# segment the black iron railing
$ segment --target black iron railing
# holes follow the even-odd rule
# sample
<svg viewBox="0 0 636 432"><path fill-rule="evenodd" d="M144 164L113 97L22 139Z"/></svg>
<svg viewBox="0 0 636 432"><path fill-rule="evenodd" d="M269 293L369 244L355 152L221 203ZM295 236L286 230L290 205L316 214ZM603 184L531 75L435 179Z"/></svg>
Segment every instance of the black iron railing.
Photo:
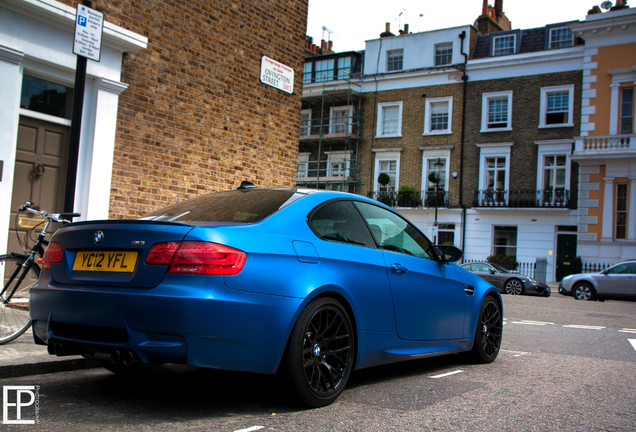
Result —
<svg viewBox="0 0 636 432"><path fill-rule="evenodd" d="M550 190L476 190L472 207L496 207L519 208L570 208L570 201L569 190L563 189L554 189Z"/></svg>
<svg viewBox="0 0 636 432"><path fill-rule="evenodd" d="M445 208L449 206L447 191L438 191L437 194L433 191L420 191L416 190L402 191L392 191L369 192L368 197L383 203L391 207L416 208Z"/></svg>

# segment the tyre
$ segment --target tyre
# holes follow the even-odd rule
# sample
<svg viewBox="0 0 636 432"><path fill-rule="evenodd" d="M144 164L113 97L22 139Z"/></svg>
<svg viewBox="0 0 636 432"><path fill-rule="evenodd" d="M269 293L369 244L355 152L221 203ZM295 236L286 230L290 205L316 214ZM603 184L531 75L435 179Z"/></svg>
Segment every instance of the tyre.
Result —
<svg viewBox="0 0 636 432"><path fill-rule="evenodd" d="M511 279L506 282L505 286L505 290L506 294L515 295L519 295L523 294L524 290L523 285L520 280L516 279Z"/></svg>
<svg viewBox="0 0 636 432"><path fill-rule="evenodd" d="M492 297L488 296L482 304L475 332L473 347L470 353L471 359L477 363L490 363L494 361L498 355L500 349L502 337L503 319L500 304Z"/></svg>
<svg viewBox="0 0 636 432"><path fill-rule="evenodd" d="M293 401L309 407L319 407L331 404L339 397L346 385L352 369L355 350L355 340L350 319L346 311L339 302L331 298L321 298L313 301L302 311L291 333L281 365L282 378Z"/></svg>
<svg viewBox="0 0 636 432"><path fill-rule="evenodd" d="M40 269L35 263L25 270L22 266L27 257L9 255L5 255L0 258L0 270L4 275L2 288L0 292L0 344L4 344L13 340L20 336L30 327L31 323L29 308L29 301L30 287L36 283L39 277Z"/></svg>
<svg viewBox="0 0 636 432"><path fill-rule="evenodd" d="M590 300L594 300L595 296L595 292L593 287L587 283L580 283L575 286L573 290L573 297L578 300L584 300L588 301Z"/></svg>

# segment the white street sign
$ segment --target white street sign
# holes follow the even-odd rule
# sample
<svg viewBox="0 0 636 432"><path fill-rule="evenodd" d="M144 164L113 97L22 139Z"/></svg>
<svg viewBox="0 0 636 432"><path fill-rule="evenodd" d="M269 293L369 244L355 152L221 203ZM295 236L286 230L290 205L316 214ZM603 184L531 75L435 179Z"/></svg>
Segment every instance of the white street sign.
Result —
<svg viewBox="0 0 636 432"><path fill-rule="evenodd" d="M294 70L288 66L285 65L263 55L261 63L261 70L260 79L262 83L266 84L279 89L287 93L291 94L293 93L294 79Z"/></svg>
<svg viewBox="0 0 636 432"><path fill-rule="evenodd" d="M100 61L103 26L103 13L102 13L78 3L76 18L73 51L74 54L85 57L98 62Z"/></svg>

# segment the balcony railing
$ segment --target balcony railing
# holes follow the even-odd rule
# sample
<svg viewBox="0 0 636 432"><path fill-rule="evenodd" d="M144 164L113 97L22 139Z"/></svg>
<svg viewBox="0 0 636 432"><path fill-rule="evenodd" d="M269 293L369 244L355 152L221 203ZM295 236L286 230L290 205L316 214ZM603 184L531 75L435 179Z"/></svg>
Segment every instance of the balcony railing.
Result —
<svg viewBox="0 0 636 432"><path fill-rule="evenodd" d="M608 155L613 155L620 158L623 154L631 154L636 152L636 134L625 134L623 135L593 136L577 137L575 141L575 150L572 156L598 156L599 154Z"/></svg>
<svg viewBox="0 0 636 432"><path fill-rule="evenodd" d="M570 208L570 203L569 190L563 189L554 189L552 190L476 190L474 200L473 207L532 208Z"/></svg>
<svg viewBox="0 0 636 432"><path fill-rule="evenodd" d="M437 194L433 191L392 191L385 191L377 192L369 191L368 197L394 208L398 207L405 208L445 208L449 206L447 191L438 191Z"/></svg>

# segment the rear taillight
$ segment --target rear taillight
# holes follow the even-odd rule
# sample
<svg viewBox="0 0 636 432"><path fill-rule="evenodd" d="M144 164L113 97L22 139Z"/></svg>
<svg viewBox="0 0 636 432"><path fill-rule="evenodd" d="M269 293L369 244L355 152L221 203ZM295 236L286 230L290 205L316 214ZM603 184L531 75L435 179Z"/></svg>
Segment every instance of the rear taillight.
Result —
<svg viewBox="0 0 636 432"><path fill-rule="evenodd" d="M51 263L61 263L63 259L63 254L61 245L57 243L50 243L45 251L44 255L42 259L42 268L45 270L51 270Z"/></svg>
<svg viewBox="0 0 636 432"><path fill-rule="evenodd" d="M165 243L160 243L153 245L148 254L145 260L145 263L151 265L169 265L174 255L180 244L180 242L167 242Z"/></svg>
<svg viewBox="0 0 636 432"><path fill-rule="evenodd" d="M246 252L223 245L207 242L186 241L180 244L176 243L160 243L152 247L145 261L149 265L170 265L167 273L180 274L230 276L240 274L246 262Z"/></svg>

